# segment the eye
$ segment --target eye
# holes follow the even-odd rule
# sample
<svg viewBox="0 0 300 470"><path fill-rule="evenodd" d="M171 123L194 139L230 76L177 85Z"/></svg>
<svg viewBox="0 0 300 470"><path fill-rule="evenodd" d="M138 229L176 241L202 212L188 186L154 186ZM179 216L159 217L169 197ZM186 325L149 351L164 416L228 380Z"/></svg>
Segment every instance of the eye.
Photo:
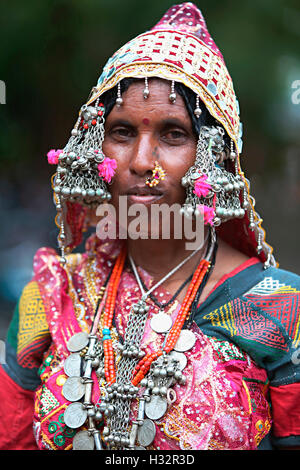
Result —
<svg viewBox="0 0 300 470"><path fill-rule="evenodd" d="M171 130L168 134L171 138L176 139L178 139L183 137L186 135L183 132L176 130L172 131Z"/></svg>
<svg viewBox="0 0 300 470"><path fill-rule="evenodd" d="M127 140L133 136L133 134L134 134L132 129L125 127L115 127L109 131L109 135L116 140L120 142L126 141Z"/></svg>
<svg viewBox="0 0 300 470"><path fill-rule="evenodd" d="M180 145L186 142L187 136L186 132L182 130L178 129L170 129L165 132L162 137L163 140L170 145Z"/></svg>

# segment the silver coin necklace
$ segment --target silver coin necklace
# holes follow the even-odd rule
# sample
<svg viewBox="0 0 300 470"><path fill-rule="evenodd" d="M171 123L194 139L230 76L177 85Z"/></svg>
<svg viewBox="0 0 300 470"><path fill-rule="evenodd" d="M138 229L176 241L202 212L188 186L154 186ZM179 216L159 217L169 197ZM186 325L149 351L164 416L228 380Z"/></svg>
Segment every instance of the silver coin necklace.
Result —
<svg viewBox="0 0 300 470"><path fill-rule="evenodd" d="M167 355L161 357L153 363L147 376L140 383L140 387L136 387L131 384L133 371L138 362L145 354L141 346L141 342L148 316L149 308L146 301L151 292L164 282L200 250L201 246L180 263L150 289L145 293L133 259L129 256L133 271L142 293L141 299L131 306L130 312L124 337L124 343L119 345L119 358L115 383L105 387L104 395L100 403L93 404L91 400L93 380L91 376L93 368L101 379L105 379L104 370L104 356L102 340L96 336L97 326L96 322L90 334L83 332L77 333L71 337L67 345L70 355L65 361L64 370L68 377L63 387L63 395L70 403L64 413L65 424L72 429L79 429L73 440L73 450L102 450L103 446L98 425L106 418L106 425L103 429L103 439L107 449L140 449L150 445L155 439L156 429L154 421L160 419L166 412L169 404L176 399L171 388L174 383L184 384L185 380L182 371L186 365L186 358L183 352L193 347L194 343L191 338L179 339L179 347ZM161 312L149 323L155 332L166 333L170 330L172 323L169 316ZM131 403L133 399L138 399L138 410L136 419L130 422ZM96 309L99 321L100 314L105 304L105 297ZM80 429L88 421L88 430ZM81 354L87 349L85 355Z"/></svg>

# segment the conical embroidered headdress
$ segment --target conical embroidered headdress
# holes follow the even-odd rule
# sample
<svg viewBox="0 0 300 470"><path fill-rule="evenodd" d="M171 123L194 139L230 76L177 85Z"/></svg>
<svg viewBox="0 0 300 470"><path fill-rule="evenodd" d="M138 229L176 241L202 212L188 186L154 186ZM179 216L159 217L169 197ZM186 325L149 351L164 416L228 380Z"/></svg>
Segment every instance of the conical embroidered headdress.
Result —
<svg viewBox="0 0 300 470"><path fill-rule="evenodd" d="M148 77L158 77L181 82L198 94L210 112L224 127L232 139L240 144L239 108L234 92L231 78L225 65L223 57L210 35L201 12L193 3L185 3L170 8L156 26L147 32L130 41L118 50L109 60L105 66L96 86L90 102L124 78L133 77L137 78Z"/></svg>

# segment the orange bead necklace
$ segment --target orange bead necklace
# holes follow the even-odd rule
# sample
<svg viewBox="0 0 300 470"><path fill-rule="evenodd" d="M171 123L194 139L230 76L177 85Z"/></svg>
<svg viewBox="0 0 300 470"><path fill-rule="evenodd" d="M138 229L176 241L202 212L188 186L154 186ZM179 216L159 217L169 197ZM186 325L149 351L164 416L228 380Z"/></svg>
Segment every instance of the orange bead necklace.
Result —
<svg viewBox="0 0 300 470"><path fill-rule="evenodd" d="M172 327L169 331L166 340L162 349L155 352L146 354L138 363L135 367L131 383L135 387L143 379L149 370L153 362L164 353L169 353L175 346L183 326L189 315L191 306L196 296L198 290L204 278L210 267L210 263L209 259L202 259L195 271L179 312ZM113 322L115 304L118 288L126 257L126 250L124 246L121 251L115 263L106 291L106 298L102 332L103 336L104 366L106 382L109 384L116 382L116 375L114 354L110 330Z"/></svg>

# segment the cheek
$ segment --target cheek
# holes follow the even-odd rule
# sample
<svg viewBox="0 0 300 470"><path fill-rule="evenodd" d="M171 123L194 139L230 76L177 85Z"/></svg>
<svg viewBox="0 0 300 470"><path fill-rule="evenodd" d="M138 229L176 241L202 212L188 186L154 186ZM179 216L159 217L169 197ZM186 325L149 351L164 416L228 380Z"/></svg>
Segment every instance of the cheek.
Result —
<svg viewBox="0 0 300 470"><path fill-rule="evenodd" d="M165 158L163 166L169 174L174 180L181 181L181 179L185 174L190 167L194 164L195 160L196 146L191 145L181 151L177 149L174 150L173 154L169 156L166 160Z"/></svg>
<svg viewBox="0 0 300 470"><path fill-rule="evenodd" d="M126 173L126 169L128 169L128 165L126 153L124 152L124 148L112 143L109 139L104 139L104 141L102 147L104 155L109 158L114 159L116 160L117 164L116 175L115 173L114 181L115 181L119 180L123 174L125 179L127 177Z"/></svg>
<svg viewBox="0 0 300 470"><path fill-rule="evenodd" d="M172 158L168 159L168 163L166 159L162 165L166 172L166 181L169 187L169 191L170 201L172 203L176 202L182 205L184 203L186 196L186 189L181 185L181 180L188 170L195 162L195 158L196 146L191 146L180 152L174 152Z"/></svg>
<svg viewBox="0 0 300 470"><path fill-rule="evenodd" d="M106 156L110 158L114 158L117 160L116 156L119 154L117 147L111 140L109 137L105 137L102 146L102 148L105 155Z"/></svg>

